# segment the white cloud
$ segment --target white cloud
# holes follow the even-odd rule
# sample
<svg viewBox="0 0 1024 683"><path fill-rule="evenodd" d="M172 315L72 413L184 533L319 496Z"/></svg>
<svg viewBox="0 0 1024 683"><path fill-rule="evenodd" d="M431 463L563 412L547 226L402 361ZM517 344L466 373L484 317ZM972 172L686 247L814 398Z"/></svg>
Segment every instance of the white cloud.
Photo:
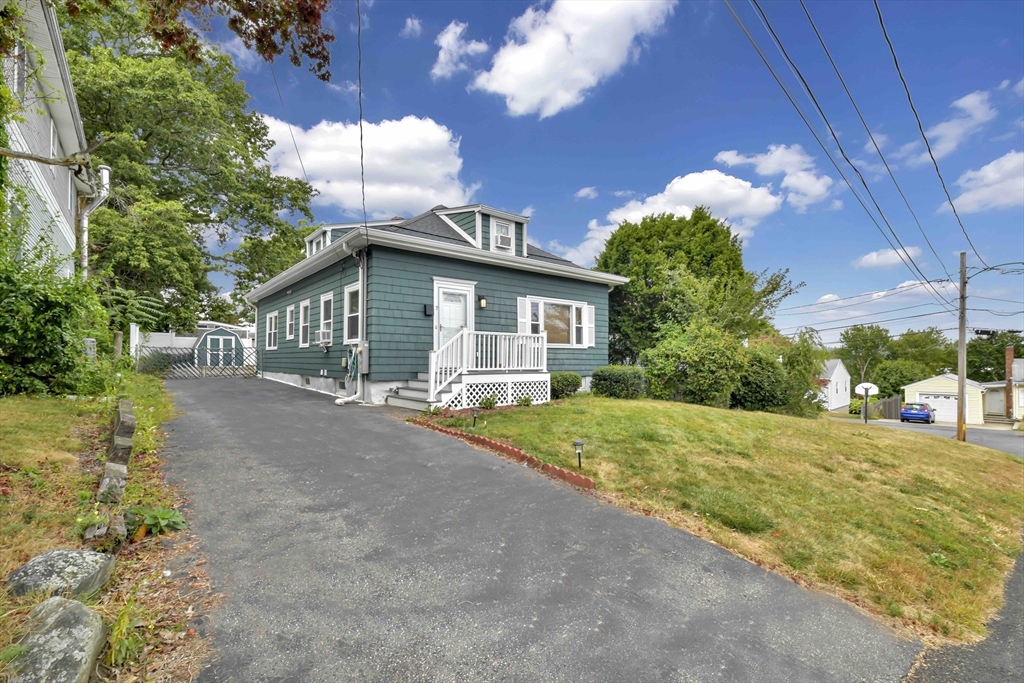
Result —
<svg viewBox="0 0 1024 683"><path fill-rule="evenodd" d="M520 215L525 216L529 218L532 217L535 211L535 207L533 205L529 205L523 209L519 213Z"/></svg>
<svg viewBox="0 0 1024 683"><path fill-rule="evenodd" d="M844 205L842 200L838 199L834 199L829 205L829 209L833 211L837 211L842 209Z"/></svg>
<svg viewBox="0 0 1024 683"><path fill-rule="evenodd" d="M832 302L840 298L838 295L830 293L822 296L817 299L814 303L816 304Z"/></svg>
<svg viewBox="0 0 1024 683"><path fill-rule="evenodd" d="M998 111L989 103L989 93L985 91L975 91L953 102L950 106L959 110L960 114L929 128L926 133L936 160L956 150L969 136L982 128L984 124L996 118ZM925 151L908 158L908 164L916 165L931 163L931 157Z"/></svg>
<svg viewBox="0 0 1024 683"><path fill-rule="evenodd" d="M749 182L723 173L717 170L707 170L674 178L661 193L640 200L634 199L608 213L604 224L595 219L589 221L587 234L582 242L574 247L555 242L549 243L547 248L580 265L590 265L603 249L606 241L622 221L639 221L642 217L653 214L670 213L688 217L696 205L708 206L714 216L730 221L736 234L742 237L751 236L753 227L765 217L778 210L783 200L781 196L772 195L770 186L755 187Z"/></svg>
<svg viewBox="0 0 1024 683"><path fill-rule="evenodd" d="M857 268L884 268L902 264L907 257L913 258L918 257L921 253L921 248L912 246L905 249L899 249L895 250L890 248L883 249L868 253L854 261L853 265Z"/></svg>
<svg viewBox="0 0 1024 683"><path fill-rule="evenodd" d="M1024 153L1013 150L977 170L969 170L962 174L956 183L964 190L954 201L959 212L964 213L974 213L990 209L1007 208L1024 205ZM948 204L943 204L939 210L948 210Z"/></svg>
<svg viewBox="0 0 1024 683"><path fill-rule="evenodd" d="M1013 87L1013 92L1020 96L1024 96L1024 77Z"/></svg>
<svg viewBox="0 0 1024 683"><path fill-rule="evenodd" d="M615 197L619 198L628 197L632 196L636 194L633 190L617 190L612 193Z"/></svg>
<svg viewBox="0 0 1024 683"><path fill-rule="evenodd" d="M889 140L889 135L882 133L873 133L866 142L864 146L864 151L869 154L874 154L876 151L876 144L879 151L886 145Z"/></svg>
<svg viewBox="0 0 1024 683"><path fill-rule="evenodd" d="M723 151L716 155L715 161L730 166L751 164L759 175L766 176L784 174L781 187L787 190L786 201L798 212L804 212L809 205L824 200L829 194L833 181L829 176L818 174L813 157L806 153L800 145L781 145L770 145L766 153L747 156L740 154L735 150Z"/></svg>
<svg viewBox="0 0 1024 683"><path fill-rule="evenodd" d="M1010 86L1011 82L1009 79L1005 79L999 84L998 89L1000 90L1004 90Z"/></svg>
<svg viewBox="0 0 1024 683"><path fill-rule="evenodd" d="M580 199L593 199L597 197L598 193L596 187L591 186L587 187L584 187L578 190L574 195L575 198Z"/></svg>
<svg viewBox="0 0 1024 683"><path fill-rule="evenodd" d="M358 94L358 86L355 82L347 80L340 83L328 83L327 87L332 90L341 94L355 98Z"/></svg>
<svg viewBox="0 0 1024 683"><path fill-rule="evenodd" d="M378 123L364 123L366 198L367 212L375 218L386 218L397 214L416 214L438 204L456 206L469 203L479 185L466 185L459 177L463 164L460 154L460 138L449 129L429 118L407 116L399 120L384 120ZM361 215L361 202L358 123L325 120L308 129L291 126L309 181L320 193L318 201L333 205L350 215ZM281 175L302 178L303 174L286 122L269 116L263 116L275 144L268 156L274 172Z"/></svg>
<svg viewBox="0 0 1024 683"><path fill-rule="evenodd" d="M422 28L421 21L413 15L407 18L406 18L404 26L399 33L399 36L405 38L412 38L419 37L422 32Z"/></svg>
<svg viewBox="0 0 1024 683"><path fill-rule="evenodd" d="M638 59L644 40L658 31L673 13L677 0L577 2L556 0L548 9L536 4L511 22L506 42L495 55L490 70L478 74L471 87L504 97L508 113L514 116L536 114L543 119L580 104L594 87L615 74L625 65Z"/></svg>
<svg viewBox="0 0 1024 683"><path fill-rule="evenodd" d="M220 43L220 48L232 57L235 64L238 69L244 71L250 71L256 69L264 60L254 51L247 48L239 36L234 36L230 40Z"/></svg>
<svg viewBox="0 0 1024 683"><path fill-rule="evenodd" d="M432 78L436 80L452 77L456 73L469 68L465 58L487 52L489 48L487 44L481 41L474 40L466 41L463 37L469 24L454 20L435 38L435 44L440 48L437 59L430 73Z"/></svg>

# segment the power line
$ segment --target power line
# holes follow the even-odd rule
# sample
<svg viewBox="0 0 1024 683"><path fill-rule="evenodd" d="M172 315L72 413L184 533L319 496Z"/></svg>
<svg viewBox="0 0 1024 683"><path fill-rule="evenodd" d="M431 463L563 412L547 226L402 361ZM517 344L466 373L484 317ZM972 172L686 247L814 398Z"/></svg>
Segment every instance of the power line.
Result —
<svg viewBox="0 0 1024 683"><path fill-rule="evenodd" d="M1007 317L1012 316L1024 315L1024 310L1018 311L998 311L991 309L987 309L971 308L967 310L982 312L986 312L994 315Z"/></svg>
<svg viewBox="0 0 1024 683"><path fill-rule="evenodd" d="M309 180L293 131L287 111L272 62L268 64L272 74L272 78L277 92L284 116L286 125L297 157L302 171L305 182L309 185ZM310 197L315 208L319 208L317 204L315 193Z"/></svg>
<svg viewBox="0 0 1024 683"><path fill-rule="evenodd" d="M906 293L908 291L915 288L924 286L923 282L917 281L912 283L885 290L881 290L845 297L833 299L826 301L778 309L781 311L789 311L827 305L835 302L852 300L870 296L873 297L870 301L861 302L814 311L807 311L807 313L815 313L861 305L869 303L898 294ZM946 280L931 280L933 284L938 283L949 282ZM799 315L795 313L781 314L784 315Z"/></svg>
<svg viewBox="0 0 1024 683"><path fill-rule="evenodd" d="M933 302L927 302L925 303L885 310L845 317L841 321L852 320L881 315L930 306L935 306L939 304ZM780 329L794 329L802 327L807 327L807 325L792 325Z"/></svg>
<svg viewBox="0 0 1024 683"><path fill-rule="evenodd" d="M814 329L817 332L822 332L842 329L846 329L863 325L871 325L915 319L937 315L956 315L952 312L947 310L938 311L910 316L903 316L895 318L879 320L869 321L862 323L826 328L816 328L810 325L799 326L801 327Z"/></svg>
<svg viewBox="0 0 1024 683"><path fill-rule="evenodd" d="M867 123L825 43L814 22L804 1L800 0L801 6L819 42L860 120L868 135L878 155L881 159L891 179L917 225L922 236L937 259L947 276L952 279L951 275L938 253L930 241L925 231L893 173L881 149L875 140L873 133Z"/></svg>
<svg viewBox="0 0 1024 683"><path fill-rule="evenodd" d="M750 0L773 41L787 63L796 75L808 97L824 121L827 128L838 148L841 155L855 173L879 215L900 248L898 250L889 242L906 266L907 259L912 265L911 270L927 282L927 278L904 246L869 187L860 171L848 155L804 76L787 52L764 12L756 0ZM952 302L942 297L933 286L932 291L935 297L942 301L944 306L953 306Z"/></svg>
<svg viewBox="0 0 1024 683"><path fill-rule="evenodd" d="M909 88L900 66L892 43L886 29L878 0L873 0L878 20L885 40L889 48L897 72L906 94L908 102L916 120L921 135L923 139L937 175L958 223L973 252L982 264L987 265L974 246L959 215L940 170L931 146L924 129L919 115L913 102Z"/></svg>
<svg viewBox="0 0 1024 683"><path fill-rule="evenodd" d="M361 191L364 234L367 229L367 219L365 195L364 139L363 138L363 112L361 66L362 61L361 40L361 11L360 0L356 0L357 20L357 85L359 124L360 168Z"/></svg>
<svg viewBox="0 0 1024 683"><path fill-rule="evenodd" d="M913 274L918 275L907 263L903 253L897 249L853 186L814 127L810 122L786 84L781 78L737 13L729 0L722 0L756 52L804 123L817 143L845 183L866 214L901 261ZM920 276L924 282L928 281L922 273ZM936 293L932 294L938 300L942 300Z"/></svg>
<svg viewBox="0 0 1024 683"><path fill-rule="evenodd" d="M977 295L972 295L971 298L974 299L979 299L995 301L1008 303L1019 304L1024 303L1024 300L1013 300L998 298L981 296Z"/></svg>

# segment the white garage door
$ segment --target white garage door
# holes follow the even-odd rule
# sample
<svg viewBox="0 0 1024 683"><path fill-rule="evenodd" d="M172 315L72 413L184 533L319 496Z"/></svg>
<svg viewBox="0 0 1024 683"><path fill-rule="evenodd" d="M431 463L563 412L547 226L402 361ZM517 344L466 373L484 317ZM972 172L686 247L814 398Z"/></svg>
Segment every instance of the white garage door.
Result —
<svg viewBox="0 0 1024 683"><path fill-rule="evenodd" d="M918 392L918 402L928 403L935 412L935 420L938 422L956 422L958 398L956 394L930 394Z"/></svg>

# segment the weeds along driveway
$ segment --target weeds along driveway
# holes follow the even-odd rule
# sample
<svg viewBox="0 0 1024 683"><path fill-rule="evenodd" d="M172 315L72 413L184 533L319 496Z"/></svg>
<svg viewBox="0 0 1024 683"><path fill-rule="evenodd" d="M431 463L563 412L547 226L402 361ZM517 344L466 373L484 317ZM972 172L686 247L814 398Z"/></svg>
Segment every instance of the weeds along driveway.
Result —
<svg viewBox="0 0 1024 683"><path fill-rule="evenodd" d="M333 405L330 397L262 379L169 381L183 415L168 425L167 474L188 491L191 527L200 535L215 587L228 597L209 622L220 657L200 676L203 681L683 681L899 681L921 646L900 640L845 603L809 591L664 523L608 506L533 471L450 438L396 420L377 408Z"/></svg>

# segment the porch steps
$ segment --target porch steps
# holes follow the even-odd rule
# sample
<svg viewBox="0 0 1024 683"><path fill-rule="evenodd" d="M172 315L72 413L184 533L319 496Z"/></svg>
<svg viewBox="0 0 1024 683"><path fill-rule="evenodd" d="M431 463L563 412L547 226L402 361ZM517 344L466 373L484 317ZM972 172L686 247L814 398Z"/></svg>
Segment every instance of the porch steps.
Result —
<svg viewBox="0 0 1024 683"><path fill-rule="evenodd" d="M416 379L406 381L406 385L395 389L384 399L387 405L421 411L429 409L428 397L429 385L428 374L424 372L419 372ZM454 391L458 389L461 383L457 380L437 397L442 404L448 400Z"/></svg>
<svg viewBox="0 0 1024 683"><path fill-rule="evenodd" d="M986 414L984 417L984 423L989 424L1000 424L1013 425L1016 421L1015 419L1006 417L1002 415Z"/></svg>

